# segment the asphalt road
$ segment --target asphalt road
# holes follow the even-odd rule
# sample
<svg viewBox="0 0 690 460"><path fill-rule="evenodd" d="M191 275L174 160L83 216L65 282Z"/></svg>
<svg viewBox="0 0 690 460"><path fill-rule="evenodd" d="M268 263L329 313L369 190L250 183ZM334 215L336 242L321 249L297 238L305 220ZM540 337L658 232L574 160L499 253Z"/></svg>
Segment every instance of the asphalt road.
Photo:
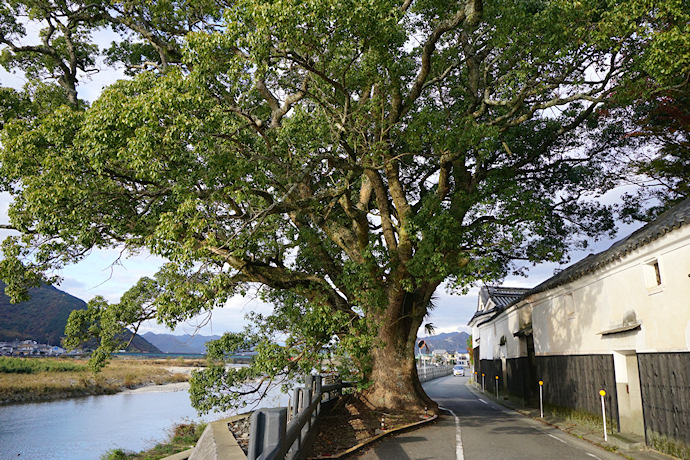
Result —
<svg viewBox="0 0 690 460"><path fill-rule="evenodd" d="M363 460L417 460L438 459L445 460L556 459L560 460L579 459L621 460L620 456L592 445L584 441L503 407L486 398L478 396L466 387L467 377L447 376L423 384L427 394L444 408L447 415L434 424L411 432L384 439L370 448L358 457Z"/></svg>

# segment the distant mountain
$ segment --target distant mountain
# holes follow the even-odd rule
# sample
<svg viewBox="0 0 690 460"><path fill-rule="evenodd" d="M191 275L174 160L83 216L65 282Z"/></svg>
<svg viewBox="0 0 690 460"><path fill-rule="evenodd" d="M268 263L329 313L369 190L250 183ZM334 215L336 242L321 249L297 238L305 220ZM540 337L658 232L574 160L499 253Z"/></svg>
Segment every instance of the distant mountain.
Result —
<svg viewBox="0 0 690 460"><path fill-rule="evenodd" d="M31 340L52 345L60 345L70 312L74 310L84 310L87 306L84 301L58 289L52 286L44 285L29 290L30 300L14 304L10 303L10 299L4 293L5 284L0 281L0 341ZM161 351L141 337L136 335L127 351L136 351L156 353ZM123 336L129 331L124 331Z"/></svg>
<svg viewBox="0 0 690 460"><path fill-rule="evenodd" d="M148 341L153 344L165 353L181 353L206 354L206 342L219 339L222 336L218 335L205 336L200 334L192 335L187 335L158 334L151 332L147 332L141 335Z"/></svg>
<svg viewBox="0 0 690 460"><path fill-rule="evenodd" d="M465 332L453 332L451 333L442 333L434 336L424 337L418 337L417 342L418 344L420 340L424 340L430 350L430 351L443 349L449 352L453 352L459 350L467 350L467 339L469 338L469 334ZM415 346L415 354L419 349Z"/></svg>

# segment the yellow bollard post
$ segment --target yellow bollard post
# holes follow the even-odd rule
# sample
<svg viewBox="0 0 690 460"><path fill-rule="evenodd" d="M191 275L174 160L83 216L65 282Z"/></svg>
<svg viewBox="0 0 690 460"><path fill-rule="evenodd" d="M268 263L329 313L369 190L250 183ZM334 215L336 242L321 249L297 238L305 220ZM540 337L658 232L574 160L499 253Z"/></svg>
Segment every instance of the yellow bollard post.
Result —
<svg viewBox="0 0 690 460"><path fill-rule="evenodd" d="M606 393L604 390L600 390L599 394L600 394L601 398L602 410L603 421L604 429L604 440L607 441L607 432L606 421L605 406L604 397Z"/></svg>
<svg viewBox="0 0 690 460"><path fill-rule="evenodd" d="M540 380L539 383L540 404L540 415L542 419L543 417L543 390L542 392L543 386L543 381Z"/></svg>

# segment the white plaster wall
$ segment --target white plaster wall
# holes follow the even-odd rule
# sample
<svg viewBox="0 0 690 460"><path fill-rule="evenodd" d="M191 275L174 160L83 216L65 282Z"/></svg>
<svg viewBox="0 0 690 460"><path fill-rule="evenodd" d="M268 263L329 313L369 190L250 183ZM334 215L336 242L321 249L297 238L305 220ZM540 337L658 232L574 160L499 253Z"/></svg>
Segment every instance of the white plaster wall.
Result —
<svg viewBox="0 0 690 460"><path fill-rule="evenodd" d="M494 343L493 324L485 324L478 327L477 330L477 335L480 339L479 342L479 346L480 350L479 357L480 360L489 359L494 359Z"/></svg>
<svg viewBox="0 0 690 460"><path fill-rule="evenodd" d="M572 354L609 353L613 350L634 350L638 352L690 351L690 225L686 225L638 249L606 267L566 285L535 295L528 299L533 308L533 324L535 343L536 354ZM600 333L633 321L641 323L641 330L607 335ZM649 263L654 260L659 262L662 284L657 287L653 269ZM571 293L573 298L569 306L568 297Z"/></svg>
<svg viewBox="0 0 690 460"><path fill-rule="evenodd" d="M490 323L481 325L476 328L477 335L480 339L479 343L480 349L480 359L485 359L489 360L496 359L505 358L509 359L521 356L520 343L519 339L512 335L519 330L521 326L519 318L519 312L513 308L499 316ZM500 340L503 335L506 339L506 345L500 346ZM475 328L473 328L473 335L475 332Z"/></svg>
<svg viewBox="0 0 690 460"><path fill-rule="evenodd" d="M488 358L483 358L482 355L484 346L482 346L481 339L483 333L482 329L477 325L490 318L490 315L486 315L483 317L476 318L469 324L472 328L472 348L480 347L480 359L490 359ZM496 306L490 298L485 305L480 297L479 297L477 312L488 311Z"/></svg>
<svg viewBox="0 0 690 460"><path fill-rule="evenodd" d="M497 358L508 358L508 354L512 337L512 333L510 331L510 317L506 315L503 315L496 319L495 322L494 356ZM505 337L506 344L501 346L499 343L502 336Z"/></svg>
<svg viewBox="0 0 690 460"><path fill-rule="evenodd" d="M499 337L504 334L506 338L505 352L505 356L501 356L509 359L521 357L520 339L514 336L514 333L518 332L522 326L520 320L520 311L513 307L506 312L506 319L503 323L504 327L499 335Z"/></svg>
<svg viewBox="0 0 690 460"><path fill-rule="evenodd" d="M472 347L473 349L478 347L479 345L480 347L481 339L479 328L477 325L472 325L472 333L471 331L472 337Z"/></svg>
<svg viewBox="0 0 690 460"><path fill-rule="evenodd" d="M535 354L546 354L550 348L551 338L550 331L551 331L549 311L550 304L548 300L541 299L533 304L532 312L533 337L535 349Z"/></svg>

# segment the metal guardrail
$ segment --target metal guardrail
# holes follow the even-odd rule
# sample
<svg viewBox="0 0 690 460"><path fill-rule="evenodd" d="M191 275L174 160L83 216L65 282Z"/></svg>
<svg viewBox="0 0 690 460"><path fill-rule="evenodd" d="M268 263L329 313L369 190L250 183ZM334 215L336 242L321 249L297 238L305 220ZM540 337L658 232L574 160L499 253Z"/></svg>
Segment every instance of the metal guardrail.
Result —
<svg viewBox="0 0 690 460"><path fill-rule="evenodd" d="M288 408L261 409L253 412L250 423L250 439L247 460L266 460L287 459L291 460L300 458L300 451L307 447L310 435L318 417L321 413L323 404L334 400L341 395L341 390L350 385L341 383L335 383L323 385L322 375L306 376L305 387L299 387L294 389L292 413L288 422Z"/></svg>
<svg viewBox="0 0 690 460"><path fill-rule="evenodd" d="M323 379L322 375L306 376L305 386L294 389L291 412L286 408L259 409L252 414L250 424L250 439L247 460L292 460L302 458L311 440L310 435L315 434L313 428L319 415L322 411L322 405L335 400L341 395L342 389L351 385L340 383L323 384ZM418 368L418 374L421 382L452 374L453 366L429 366Z"/></svg>

